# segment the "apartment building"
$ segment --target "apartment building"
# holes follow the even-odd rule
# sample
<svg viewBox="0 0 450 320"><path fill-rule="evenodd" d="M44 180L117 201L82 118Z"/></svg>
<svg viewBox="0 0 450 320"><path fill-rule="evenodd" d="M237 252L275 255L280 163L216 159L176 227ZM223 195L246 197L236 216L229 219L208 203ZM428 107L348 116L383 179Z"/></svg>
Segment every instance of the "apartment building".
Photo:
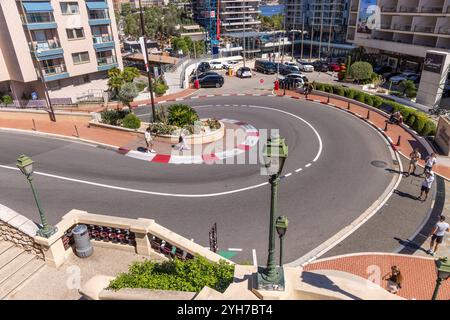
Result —
<svg viewBox="0 0 450 320"><path fill-rule="evenodd" d="M353 48L353 46L346 44L346 39L349 8L349 4L350 0L284 0L285 8L286 30L304 30L304 35L303 40L304 40L306 55L308 55L312 45L312 56L317 57L319 54L319 49L325 56L330 50L330 55L338 56L345 55L345 53Z"/></svg>
<svg viewBox="0 0 450 320"><path fill-rule="evenodd" d="M112 0L41 0L37 1L27 0L0 0L0 74L0 92L10 92L15 100L25 100L30 98L32 92L37 93L37 99L45 99L44 90L46 84L51 99L61 98L74 100L92 90L102 91L106 89L107 77L107 71L114 67L123 68L122 63Z"/></svg>
<svg viewBox="0 0 450 320"><path fill-rule="evenodd" d="M450 52L450 0L362 0L352 0L350 6L349 23L347 35L347 40L365 48L370 53L376 53L380 63L388 65L400 70L420 71L427 51L434 50Z"/></svg>
<svg viewBox="0 0 450 320"><path fill-rule="evenodd" d="M213 0L194 0L193 4L194 18L207 30L211 29L209 17L214 17L218 18L220 22L219 26L220 34L223 34L235 32L241 32L245 29L247 31L258 31L261 23L258 19L258 16L261 12L259 8L261 0L223 0L219 1Z"/></svg>

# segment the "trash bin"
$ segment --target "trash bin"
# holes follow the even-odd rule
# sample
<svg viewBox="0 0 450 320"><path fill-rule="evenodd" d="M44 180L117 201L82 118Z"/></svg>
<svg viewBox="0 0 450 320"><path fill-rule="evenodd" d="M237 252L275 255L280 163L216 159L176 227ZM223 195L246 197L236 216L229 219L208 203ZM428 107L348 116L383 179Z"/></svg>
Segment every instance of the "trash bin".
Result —
<svg viewBox="0 0 450 320"><path fill-rule="evenodd" d="M274 90L279 90L279 82L277 79L274 83Z"/></svg>
<svg viewBox="0 0 450 320"><path fill-rule="evenodd" d="M91 256L93 252L93 248L90 239L88 229L86 225L81 224L77 226L72 230L72 234L74 238L76 255L81 258L83 258Z"/></svg>
<svg viewBox="0 0 450 320"><path fill-rule="evenodd" d="M196 79L194 81L194 87L195 89L199 89L200 87L199 81L200 80Z"/></svg>
<svg viewBox="0 0 450 320"><path fill-rule="evenodd" d="M228 69L228 76L232 76L233 74L233 69L234 68L230 67Z"/></svg>

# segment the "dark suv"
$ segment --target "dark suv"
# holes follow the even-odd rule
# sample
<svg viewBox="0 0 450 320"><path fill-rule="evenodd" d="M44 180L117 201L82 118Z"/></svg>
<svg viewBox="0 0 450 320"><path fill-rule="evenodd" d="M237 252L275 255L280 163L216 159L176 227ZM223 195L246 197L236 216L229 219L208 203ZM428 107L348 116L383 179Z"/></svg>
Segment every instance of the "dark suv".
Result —
<svg viewBox="0 0 450 320"><path fill-rule="evenodd" d="M201 87L214 87L219 88L223 86L224 82L224 77L218 74L214 75L215 74L209 74L199 79L199 83Z"/></svg>
<svg viewBox="0 0 450 320"><path fill-rule="evenodd" d="M256 60L255 63L255 70L262 73L267 74L275 74L277 71L277 67L275 63L268 61L260 60Z"/></svg>

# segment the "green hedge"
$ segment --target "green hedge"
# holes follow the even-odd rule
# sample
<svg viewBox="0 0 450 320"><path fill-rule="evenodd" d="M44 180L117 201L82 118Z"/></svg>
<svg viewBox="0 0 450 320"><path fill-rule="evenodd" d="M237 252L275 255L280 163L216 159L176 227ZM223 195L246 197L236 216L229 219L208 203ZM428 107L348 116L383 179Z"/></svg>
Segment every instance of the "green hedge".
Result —
<svg viewBox="0 0 450 320"><path fill-rule="evenodd" d="M373 95L351 88L345 88L339 85L326 84L317 82L313 82L313 86L315 90L334 94L358 101L379 109L383 106L391 109L392 112L400 111L403 117L405 123L422 136L434 136L436 132L436 124L424 113L396 102L384 99L378 96Z"/></svg>
<svg viewBox="0 0 450 320"><path fill-rule="evenodd" d="M127 114L123 120L123 126L124 128L135 129L139 129L141 125L141 121L135 114L131 113Z"/></svg>

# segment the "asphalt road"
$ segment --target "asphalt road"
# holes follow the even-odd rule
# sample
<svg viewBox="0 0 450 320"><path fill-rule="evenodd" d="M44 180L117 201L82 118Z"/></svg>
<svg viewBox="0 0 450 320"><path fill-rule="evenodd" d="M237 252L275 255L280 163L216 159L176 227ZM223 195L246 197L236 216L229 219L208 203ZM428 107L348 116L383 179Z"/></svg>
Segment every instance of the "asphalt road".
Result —
<svg viewBox="0 0 450 320"><path fill-rule="evenodd" d="M16 157L24 152L36 161L36 171L81 180L76 182L37 174L35 181L44 207L52 224L58 222L61 216L73 208L95 213L134 218L142 217L151 218L168 228L203 245L208 247L208 232L213 223L217 222L219 250L231 248L241 249L233 259L238 262L252 261L252 249L256 249L259 264L264 264L266 258L270 200L270 188L267 184L253 189L224 195L208 196L212 193L220 193L261 184L267 181L267 177L260 175L260 165L171 165L145 162L126 157L110 151L84 144L0 131L0 165L14 167ZM289 156L283 173L293 173L282 180L279 197L278 214L288 215L290 221L285 243L285 262L293 261L311 250L347 225L371 205L383 193L393 176L383 168L370 165L373 160L385 161L391 168L392 161L385 143L377 132L361 121L344 112L322 105L290 99L270 97L219 97L189 101L194 105L203 107L197 109L201 117L223 117L247 122L260 129L279 129L289 146ZM34 202L25 178L17 171L0 166L0 202L33 219L38 220ZM323 146L320 157L314 162L320 148L319 139L311 127L295 115L299 116L313 126L320 136ZM170 193L175 196L158 196L150 192ZM149 108L137 109L138 114L149 113ZM117 186L134 190L117 190L107 186ZM100 183L106 186L85 184L81 181ZM192 197L177 197L181 193ZM223 104L239 105L228 107ZM267 108L256 108L250 105Z"/></svg>

